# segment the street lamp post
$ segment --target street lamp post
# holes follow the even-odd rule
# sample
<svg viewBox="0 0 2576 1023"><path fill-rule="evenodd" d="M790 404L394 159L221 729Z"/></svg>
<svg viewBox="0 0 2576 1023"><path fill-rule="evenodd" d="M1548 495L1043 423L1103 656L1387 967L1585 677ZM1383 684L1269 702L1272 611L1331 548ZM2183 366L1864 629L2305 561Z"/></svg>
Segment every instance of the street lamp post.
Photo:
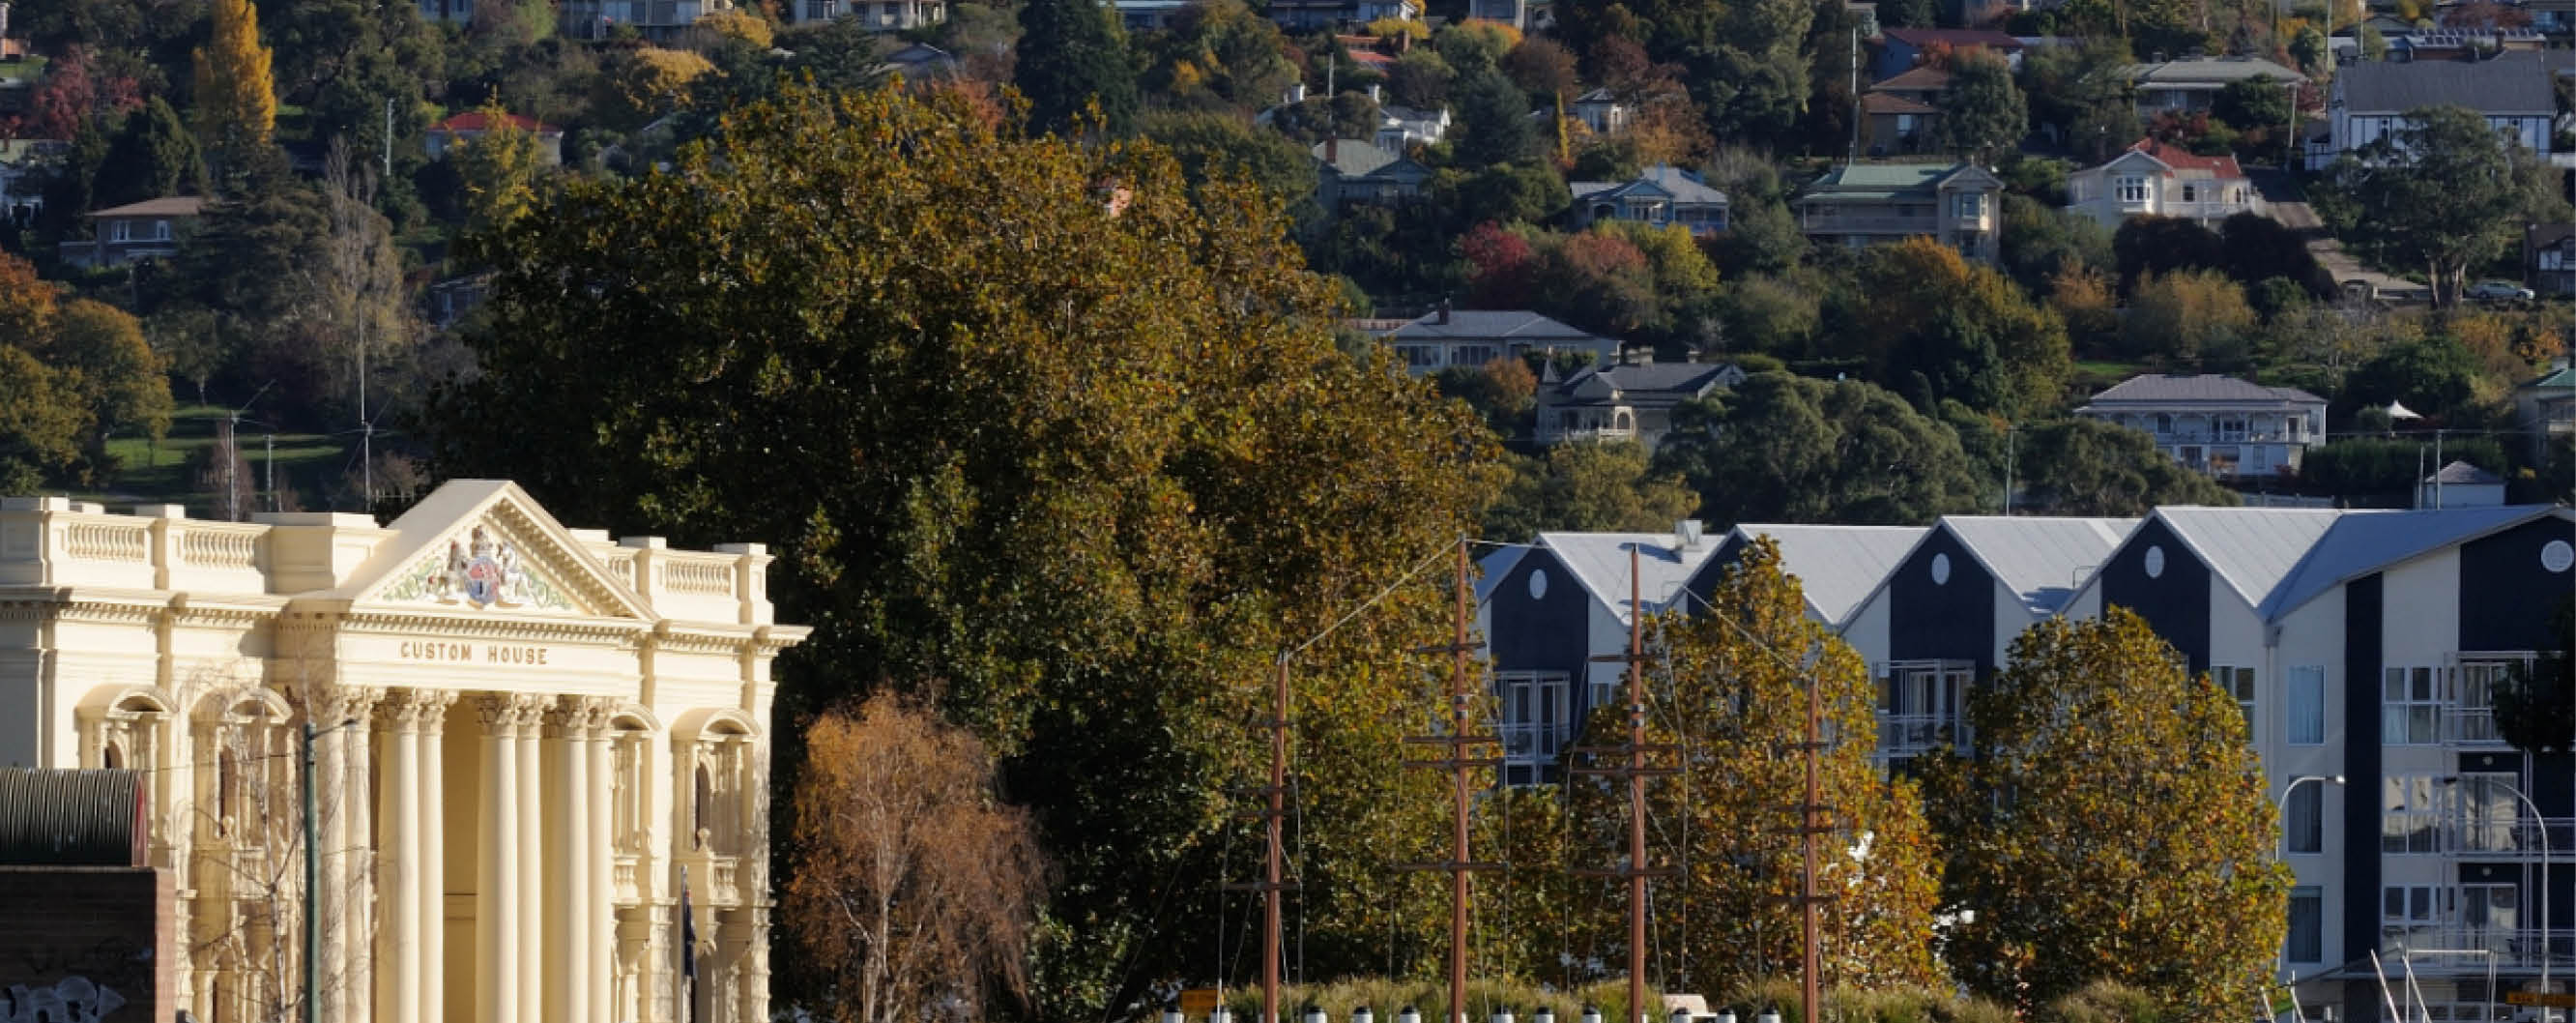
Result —
<svg viewBox="0 0 2576 1023"><path fill-rule="evenodd" d="M2313 782L2337 786L2343 786L2347 781L2343 775L2298 775L2289 779L2276 799L2276 818L2281 828L2281 838L2278 845L2277 861L2286 862L2289 827L2286 815L2286 805L2291 795L2303 784ZM2288 979L2287 948L2286 939L2276 959L2276 972L2283 978L2282 982L2291 990L2294 1016L2298 1014L2295 988ZM2322 818L2322 804L2319 808L2320 823Z"/></svg>

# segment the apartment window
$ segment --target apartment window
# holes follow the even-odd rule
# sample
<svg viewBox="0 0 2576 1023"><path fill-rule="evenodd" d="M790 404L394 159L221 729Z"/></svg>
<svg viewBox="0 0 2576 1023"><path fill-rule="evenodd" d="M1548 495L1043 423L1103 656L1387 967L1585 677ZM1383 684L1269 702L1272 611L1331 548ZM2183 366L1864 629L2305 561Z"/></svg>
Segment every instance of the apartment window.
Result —
<svg viewBox="0 0 2576 1023"><path fill-rule="evenodd" d="M2427 885L2393 885L2383 887L2382 926L2383 943L2406 947L2433 947L2440 940L2434 933L2442 922L2451 916L2456 904L2455 891L2446 887Z"/></svg>
<svg viewBox="0 0 2576 1023"><path fill-rule="evenodd" d="M1555 756L1569 727L1568 678L1565 672L1498 672L1495 679L1503 697L1504 720L1501 737L1508 758L1524 761L1551 761Z"/></svg>
<svg viewBox="0 0 2576 1023"><path fill-rule="evenodd" d="M2173 416L2161 413L2154 416L2154 432L2161 434L2170 434L2173 430Z"/></svg>
<svg viewBox="0 0 2576 1023"><path fill-rule="evenodd" d="M110 242L126 242L132 240L132 223L122 220L110 221Z"/></svg>
<svg viewBox="0 0 2576 1023"><path fill-rule="evenodd" d="M1974 666L1965 662L1901 662L1888 666L1879 679L1879 747L1882 757L1895 762L1942 746L1963 745L1968 741L1963 712L1974 677Z"/></svg>
<svg viewBox="0 0 2576 1023"><path fill-rule="evenodd" d="M156 241L168 241L172 237L170 221L163 219L154 221L152 239Z"/></svg>
<svg viewBox="0 0 2576 1023"><path fill-rule="evenodd" d="M2246 722L2249 738L2255 736L2255 669L2248 667L2213 666L2210 670L2210 676L2237 704Z"/></svg>
<svg viewBox="0 0 2576 1023"><path fill-rule="evenodd" d="M2307 665L2293 667L2288 671L2285 688L2286 704L2286 741L2293 745L2321 745L2325 742L2324 671L2322 666Z"/></svg>
<svg viewBox="0 0 2576 1023"><path fill-rule="evenodd" d="M2181 186L2181 202L2192 203L2198 201L2198 189L2196 185L2185 184Z"/></svg>
<svg viewBox="0 0 2576 1023"><path fill-rule="evenodd" d="M2323 962L2322 936L2323 932L2322 890L2315 886L2299 886L2292 889L2288 906L2288 932L2284 957L2292 963L2311 964Z"/></svg>
<svg viewBox="0 0 2576 1023"><path fill-rule="evenodd" d="M2124 176L2115 180L2119 203L2130 205L2145 204L2148 200L2148 180L2141 176Z"/></svg>
<svg viewBox="0 0 2576 1023"><path fill-rule="evenodd" d="M2493 697L2497 688L2508 683L2515 671L2528 668L2532 660L2527 655L2462 660L2456 669L2451 716L2453 721L2449 738L2465 742L2499 742L2500 738L2495 725Z"/></svg>
<svg viewBox="0 0 2576 1023"><path fill-rule="evenodd" d="M1455 352L1452 364L1462 366L1482 366L1496 358L1496 351L1492 346L1478 345L1459 347Z"/></svg>
<svg viewBox="0 0 2576 1023"><path fill-rule="evenodd" d="M1441 351L1436 347L1407 345L1399 347L1399 351L1405 359L1408 366L1416 368L1427 368L1440 366Z"/></svg>
<svg viewBox="0 0 2576 1023"><path fill-rule="evenodd" d="M2292 786L2286 805L2287 812L2283 822L2287 851L2296 854L2314 854L2322 852L2322 812L2324 784L2311 782Z"/></svg>
<svg viewBox="0 0 2576 1023"><path fill-rule="evenodd" d="M2382 742L2387 745L2433 745L2439 742L2441 706L2434 669L2424 666L2384 668Z"/></svg>
<svg viewBox="0 0 2576 1023"><path fill-rule="evenodd" d="M2442 804L2446 793L2439 777L2431 775L2391 775L2382 778L2382 852L2392 854L2433 854L2441 851Z"/></svg>
<svg viewBox="0 0 2576 1023"><path fill-rule="evenodd" d="M1954 216L1961 219L1973 219L1983 217L1985 209L1985 196L1977 193L1958 194L1954 199Z"/></svg>
<svg viewBox="0 0 2576 1023"><path fill-rule="evenodd" d="M2461 846L2466 850L2484 852L2517 852L2522 850L2519 831L2520 801L2516 794L2518 776L2511 773L2473 773L2462 775L2454 787Z"/></svg>
<svg viewBox="0 0 2576 1023"><path fill-rule="evenodd" d="M2508 951L2519 921L2519 888L2516 883L2497 884L2463 884L2459 891L2460 921L2465 931L2466 944L2473 948L2490 948L2500 952Z"/></svg>

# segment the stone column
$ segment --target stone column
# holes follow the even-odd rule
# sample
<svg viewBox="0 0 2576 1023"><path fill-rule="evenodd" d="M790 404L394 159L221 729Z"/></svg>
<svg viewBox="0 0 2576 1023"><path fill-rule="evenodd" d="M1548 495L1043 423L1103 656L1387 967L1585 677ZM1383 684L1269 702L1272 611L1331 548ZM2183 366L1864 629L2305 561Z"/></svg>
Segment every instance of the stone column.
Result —
<svg viewBox="0 0 2576 1023"><path fill-rule="evenodd" d="M588 805L588 819L584 824L591 852L590 899L586 919L579 924L590 929L589 961L584 975L590 984L589 1003L604 1017L612 1013L611 979L616 967L617 936L614 885L616 851L612 833L612 804L618 793L618 779L614 778L609 739L605 731L610 705L604 701L599 705L598 726L588 731L578 750L587 759L592 795ZM615 1023L632 1023L621 1018Z"/></svg>
<svg viewBox="0 0 2576 1023"><path fill-rule="evenodd" d="M522 694L515 698L526 701L516 747L517 762L515 801L519 840L514 851L518 858L517 876L525 904L518 915L518 1019L524 1023L546 1020L545 930L543 913L537 909L547 901L541 895L545 871L541 755L542 715L549 698L535 694Z"/></svg>
<svg viewBox="0 0 2576 1023"><path fill-rule="evenodd" d="M445 1023L447 904L444 866L446 857L443 773L443 732L448 709L459 696L454 692L422 693L417 746L419 762L419 791L414 844L408 852L421 867L417 884L421 928L417 933L419 971L419 1020L423 1023Z"/></svg>
<svg viewBox="0 0 2576 1023"><path fill-rule="evenodd" d="M341 789L338 852L347 872L345 911L340 921L341 987L338 999L343 1023L370 1023L374 1007L374 944L376 908L381 893L390 891L380 881L371 794L375 791L373 739L377 732L376 710L387 694L383 688L347 688L343 714L361 724L342 733L343 773L337 778Z"/></svg>
<svg viewBox="0 0 2576 1023"><path fill-rule="evenodd" d="M309 778L296 778L297 784L312 784L318 820L305 855L314 859L318 887L310 903L319 917L319 946L313 963L316 1017L338 1023L346 1017L349 926L349 908L354 887L350 880L350 846L345 826L352 800L344 785L348 749L363 738L363 734L340 726L354 715L353 692L327 683L306 686L304 713L317 735L311 740L313 763Z"/></svg>
<svg viewBox="0 0 2576 1023"><path fill-rule="evenodd" d="M384 783L381 787L382 848L378 873L384 925L375 942L377 969L375 1016L382 1023L424 1023L421 1013L423 970L421 935L429 925L420 840L421 826L421 717L425 702L417 691L408 691L387 702L379 714L385 739Z"/></svg>
<svg viewBox="0 0 2576 1023"><path fill-rule="evenodd" d="M605 717L606 702L597 698L569 697L548 714L548 736L553 739L555 768L548 776L555 791L549 800L549 844L555 861L550 862L546 957L549 981L546 1004L550 1019L587 1020L606 1003L592 1001L594 975L600 965L594 958L596 891L593 879L608 869L605 850L594 844L591 827L592 807L600 780L593 776L590 748Z"/></svg>
<svg viewBox="0 0 2576 1023"><path fill-rule="evenodd" d="M540 1023L542 1016L528 1005L541 985L533 960L538 942L531 935L534 872L526 869L531 853L535 801L528 791L534 780L521 774L535 747L523 737L542 705L538 697L522 694L484 694L478 705L484 727L481 797L482 826L476 905L476 1011L473 1018L486 1023Z"/></svg>

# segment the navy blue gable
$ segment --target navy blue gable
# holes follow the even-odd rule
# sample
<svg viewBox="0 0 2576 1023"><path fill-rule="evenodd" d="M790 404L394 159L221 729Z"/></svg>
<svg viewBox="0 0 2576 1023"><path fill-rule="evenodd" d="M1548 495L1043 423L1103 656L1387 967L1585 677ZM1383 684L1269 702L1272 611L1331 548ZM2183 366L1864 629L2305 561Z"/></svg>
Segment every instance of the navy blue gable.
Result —
<svg viewBox="0 0 2576 1023"><path fill-rule="evenodd" d="M2546 516L2462 545L2459 558L2459 649L2466 651L2564 650L2568 637L2554 635L2550 620L2576 591L2576 528L2555 516Z"/></svg>
<svg viewBox="0 0 2576 1023"><path fill-rule="evenodd" d="M1539 546L1520 558L1490 592L1487 612L1490 634L1486 637L1495 671L1562 671L1571 681L1583 678L1588 655L1591 601L1587 591L1552 551Z"/></svg>
<svg viewBox="0 0 2576 1023"><path fill-rule="evenodd" d="M1983 671L1997 667L1991 663L1996 640L1994 579L1949 529L1938 527L1892 572L1888 583L1889 609L1889 657L1893 660L1946 660L1971 662Z"/></svg>
<svg viewBox="0 0 2576 1023"><path fill-rule="evenodd" d="M2117 605L2141 616L2155 632L2187 657L2191 672L2205 672L2209 666L2211 604L2211 569L2160 520L2151 519L2136 532L2101 570L2101 597L2106 610Z"/></svg>
<svg viewBox="0 0 2576 1023"><path fill-rule="evenodd" d="M1702 612L1726 573L1739 561L1750 541L1740 533L1731 531L1719 547L1687 581L1683 588L1689 596L1684 602L1686 613L1695 615Z"/></svg>

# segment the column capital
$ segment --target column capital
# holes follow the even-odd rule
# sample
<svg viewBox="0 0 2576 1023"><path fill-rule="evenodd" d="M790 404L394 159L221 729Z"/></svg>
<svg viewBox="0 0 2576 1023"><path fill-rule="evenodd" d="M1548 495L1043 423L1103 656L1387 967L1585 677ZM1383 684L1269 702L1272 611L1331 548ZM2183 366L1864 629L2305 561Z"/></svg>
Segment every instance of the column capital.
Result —
<svg viewBox="0 0 2576 1023"><path fill-rule="evenodd" d="M487 731L498 733L512 732L537 725L546 707L548 698L542 694L524 693L484 693L477 696L477 712Z"/></svg>
<svg viewBox="0 0 2576 1023"><path fill-rule="evenodd" d="M615 707L615 702L605 697L587 696L565 696L543 712L548 736L580 740L598 738L604 732Z"/></svg>
<svg viewBox="0 0 2576 1023"><path fill-rule="evenodd" d="M401 732L418 732L426 726L434 729L437 720L457 696L453 692L416 689L390 690L384 699L378 702L376 712L379 721L387 728Z"/></svg>

